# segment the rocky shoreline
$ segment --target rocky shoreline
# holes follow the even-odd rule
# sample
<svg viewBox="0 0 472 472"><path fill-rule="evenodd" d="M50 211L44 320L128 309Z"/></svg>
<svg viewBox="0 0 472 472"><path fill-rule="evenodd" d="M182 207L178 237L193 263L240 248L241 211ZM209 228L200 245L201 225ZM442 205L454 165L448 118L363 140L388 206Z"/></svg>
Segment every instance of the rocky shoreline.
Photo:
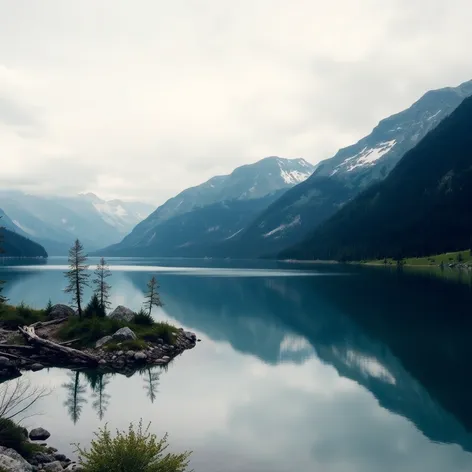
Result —
<svg viewBox="0 0 472 472"><path fill-rule="evenodd" d="M8 472L28 472L47 471L51 472L72 471L80 472L84 468L57 451L57 449L48 446L43 441L47 440L50 436L49 432L42 428L37 428L28 433L24 428L25 440L29 439L33 442L41 441L41 450L34 453L27 459L14 450L6 447L0 446L0 470L4 470Z"/></svg>
<svg viewBox="0 0 472 472"><path fill-rule="evenodd" d="M130 375L143 367L160 366L165 366L175 358L186 350L194 348L198 340L194 333L177 328L170 343L159 338L154 342L148 341L142 342L140 348L129 349L126 344L137 340L137 336L129 327L125 326L119 329L114 333L97 340L94 348L73 349L67 346L73 341L61 343L51 340L51 327L57 328L62 323L67 321L70 316L77 316L70 308L64 305L55 305L52 320L27 327L18 328L27 341L27 345L11 344L6 341L0 342L0 380L21 376L21 371L38 371L44 368L58 367L76 370L87 368L93 368L103 372L112 372ZM125 324L131 320L135 313L125 307L119 306L108 316ZM111 343L113 343L113 350L109 349ZM12 336L15 332L7 332Z"/></svg>

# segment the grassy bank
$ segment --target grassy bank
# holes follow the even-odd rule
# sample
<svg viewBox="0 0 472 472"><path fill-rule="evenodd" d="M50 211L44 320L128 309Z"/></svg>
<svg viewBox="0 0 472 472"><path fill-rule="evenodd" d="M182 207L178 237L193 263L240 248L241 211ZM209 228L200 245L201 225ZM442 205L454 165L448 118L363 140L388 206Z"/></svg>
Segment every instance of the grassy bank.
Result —
<svg viewBox="0 0 472 472"><path fill-rule="evenodd" d="M39 321L47 321L47 315L46 310L34 309L24 304L17 305L19 306L5 305L0 305L0 327L11 330L16 330L18 326L22 326L32 324Z"/></svg>
<svg viewBox="0 0 472 472"><path fill-rule="evenodd" d="M438 266L442 264L445 265L460 263L472 263L472 257L471 250L462 250L464 251L451 252L435 255L418 258L406 258L402 260L403 265L412 266ZM396 265L397 263L395 260L388 258L387 259L367 261L368 262L361 262L368 265Z"/></svg>

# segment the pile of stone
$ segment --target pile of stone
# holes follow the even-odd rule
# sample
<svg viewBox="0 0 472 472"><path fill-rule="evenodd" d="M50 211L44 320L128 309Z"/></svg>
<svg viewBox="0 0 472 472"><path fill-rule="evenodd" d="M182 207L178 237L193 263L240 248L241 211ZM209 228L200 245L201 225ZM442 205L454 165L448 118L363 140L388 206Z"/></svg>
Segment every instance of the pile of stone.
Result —
<svg viewBox="0 0 472 472"><path fill-rule="evenodd" d="M158 339L156 343L148 343L146 349L137 351L131 350L127 350L107 351L106 346L110 343L115 343L119 346L124 341L137 339L136 335L128 326L120 329L111 336L106 336L97 341L95 355L100 358L99 365L102 367L108 367L119 371L136 364L161 365L166 365L175 357L187 349L195 347L197 339L195 334L182 329L178 330L172 344L166 344L163 339Z"/></svg>
<svg viewBox="0 0 472 472"><path fill-rule="evenodd" d="M49 472L72 471L78 472L84 469L81 466L73 462L64 455L57 452L57 449L44 446L43 451L34 453L31 458L27 460L14 450L6 447L0 446L0 469L10 472L31 472L42 471ZM31 441L45 441L50 437L50 433L46 430L42 428L36 428L31 431L28 436Z"/></svg>

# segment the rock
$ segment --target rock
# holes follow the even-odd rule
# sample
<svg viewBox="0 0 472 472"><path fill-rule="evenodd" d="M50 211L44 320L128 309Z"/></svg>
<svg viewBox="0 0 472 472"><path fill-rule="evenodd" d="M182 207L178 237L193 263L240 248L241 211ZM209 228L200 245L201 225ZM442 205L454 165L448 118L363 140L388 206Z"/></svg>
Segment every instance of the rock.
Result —
<svg viewBox="0 0 472 472"><path fill-rule="evenodd" d="M55 453L57 454L54 454L55 461L56 460L62 462L63 462L67 461L67 457L63 454Z"/></svg>
<svg viewBox="0 0 472 472"><path fill-rule="evenodd" d="M11 361L11 360L3 356L0 356L0 367L3 368L8 368L12 366L13 365Z"/></svg>
<svg viewBox="0 0 472 472"><path fill-rule="evenodd" d="M128 327L124 327L115 332L111 337L115 340L123 341L128 340L133 340L137 339L137 337L135 333Z"/></svg>
<svg viewBox="0 0 472 472"><path fill-rule="evenodd" d="M31 462L34 464L43 464L53 462L56 460L54 456L50 454L48 454L41 452L36 452L31 458Z"/></svg>
<svg viewBox="0 0 472 472"><path fill-rule="evenodd" d="M0 447L0 470L4 470L8 472L33 472L33 466L26 461L23 457L14 450L1 446Z"/></svg>
<svg viewBox="0 0 472 472"><path fill-rule="evenodd" d="M164 356L160 359L166 362L169 362L170 361L170 357L168 356Z"/></svg>
<svg viewBox="0 0 472 472"><path fill-rule="evenodd" d="M140 352L136 352L134 355L134 359L138 361L143 361L147 359L147 354L141 351Z"/></svg>
<svg viewBox="0 0 472 472"><path fill-rule="evenodd" d="M67 318L72 316L76 316L76 312L70 307L66 305L62 304L57 304L53 306L49 315L50 318L53 319Z"/></svg>
<svg viewBox="0 0 472 472"><path fill-rule="evenodd" d="M120 321L129 322L134 318L135 314L133 311L126 307L120 305L120 306L116 307L114 311L109 315L110 318L119 320Z"/></svg>
<svg viewBox="0 0 472 472"><path fill-rule="evenodd" d="M34 372L42 370L45 367L41 364L39 363L36 363L32 364L30 369Z"/></svg>
<svg viewBox="0 0 472 472"><path fill-rule="evenodd" d="M83 467L77 464L73 463L74 464L71 464L64 470L69 471L79 472L83 471Z"/></svg>
<svg viewBox="0 0 472 472"><path fill-rule="evenodd" d="M59 472L64 470L60 462L61 461L55 461L44 465L43 470L51 472Z"/></svg>
<svg viewBox="0 0 472 472"><path fill-rule="evenodd" d="M134 358L135 352L131 350L130 350L126 352L126 356L129 358Z"/></svg>
<svg viewBox="0 0 472 472"><path fill-rule="evenodd" d="M107 363L108 362L104 359L100 359L99 364L100 365L106 365Z"/></svg>
<svg viewBox="0 0 472 472"><path fill-rule="evenodd" d="M184 331L184 333L183 333L187 339L193 342L197 341L196 340L196 335L193 333L188 331Z"/></svg>
<svg viewBox="0 0 472 472"><path fill-rule="evenodd" d="M157 342L159 345L163 345L164 343L163 339L159 338L158 337Z"/></svg>
<svg viewBox="0 0 472 472"><path fill-rule="evenodd" d="M27 429L23 427L22 430L22 432L25 438L28 438L28 431Z"/></svg>
<svg viewBox="0 0 472 472"><path fill-rule="evenodd" d="M96 349L99 348L108 343L114 339L110 336L106 336L104 337L103 337L96 342L95 347Z"/></svg>
<svg viewBox="0 0 472 472"><path fill-rule="evenodd" d="M29 438L32 440L45 440L49 438L50 437L50 433L46 430L43 428L36 428L32 430L31 430L29 434Z"/></svg>
<svg viewBox="0 0 472 472"><path fill-rule="evenodd" d="M117 352L117 356L123 356L124 352L125 351L121 351L121 350Z"/></svg>

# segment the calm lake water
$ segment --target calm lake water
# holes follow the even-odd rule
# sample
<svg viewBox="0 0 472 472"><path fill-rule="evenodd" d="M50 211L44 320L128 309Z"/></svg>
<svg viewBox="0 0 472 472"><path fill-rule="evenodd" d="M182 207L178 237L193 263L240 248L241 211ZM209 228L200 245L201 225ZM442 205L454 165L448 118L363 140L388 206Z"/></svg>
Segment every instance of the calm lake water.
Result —
<svg viewBox="0 0 472 472"><path fill-rule="evenodd" d="M344 268L337 266L298 266L266 262L240 263L201 261L112 259L113 306L120 304L139 309L146 283L153 274L158 277L165 306L155 316L196 332L202 342L175 360L166 371L155 369L128 377L69 372L56 369L26 375L33 383L51 387L53 392L37 406L37 415L26 420L27 427L44 426L52 433L50 444L71 455L74 443L88 444L94 431L107 422L110 428L126 428L131 421L152 422L152 430L160 435L168 432L173 450L194 450L191 463L196 472L285 472L472 471L472 291L469 283L456 283L439 278L379 269ZM43 308L49 300L66 302L63 274L65 259L51 258L46 264L0 267L0 279L7 279L6 294L13 303L23 302Z"/></svg>

